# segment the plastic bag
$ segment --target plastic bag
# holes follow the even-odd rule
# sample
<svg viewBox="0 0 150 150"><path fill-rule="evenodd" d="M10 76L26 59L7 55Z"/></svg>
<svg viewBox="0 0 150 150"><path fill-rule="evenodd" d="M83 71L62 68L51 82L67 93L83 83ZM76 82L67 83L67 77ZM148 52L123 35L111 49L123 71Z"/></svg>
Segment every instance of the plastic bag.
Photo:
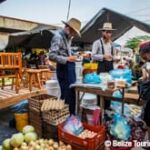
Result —
<svg viewBox="0 0 150 150"><path fill-rule="evenodd" d="M111 71L110 70L110 75L111 75L113 79L123 79L127 81L127 83L131 84L132 82L132 71L129 69L115 69Z"/></svg>
<svg viewBox="0 0 150 150"><path fill-rule="evenodd" d="M114 91L112 96L118 98L122 98L122 93L118 90L116 91Z"/></svg>
<svg viewBox="0 0 150 150"><path fill-rule="evenodd" d="M64 125L64 130L70 133L75 135L79 135L83 130L83 126L81 121L80 121L79 117L73 115L69 117L66 121Z"/></svg>
<svg viewBox="0 0 150 150"><path fill-rule="evenodd" d="M124 117L119 114L115 114L113 120L113 122L110 126L110 134L112 135L118 139L123 140L128 140L130 138L131 132L131 128Z"/></svg>
<svg viewBox="0 0 150 150"><path fill-rule="evenodd" d="M28 100L25 100L21 102L16 105L15 105L11 107L11 111L14 113L23 113L28 112Z"/></svg>
<svg viewBox="0 0 150 150"><path fill-rule="evenodd" d="M90 83L97 84L101 82L99 75L98 75L95 73L89 73L91 74L87 74L84 76L83 83Z"/></svg>
<svg viewBox="0 0 150 150"><path fill-rule="evenodd" d="M122 103L114 101L111 101L111 106L112 110L116 113L121 114L122 110ZM128 117L132 116L131 112L127 103L126 105L125 103L124 108L124 114L127 118Z"/></svg>

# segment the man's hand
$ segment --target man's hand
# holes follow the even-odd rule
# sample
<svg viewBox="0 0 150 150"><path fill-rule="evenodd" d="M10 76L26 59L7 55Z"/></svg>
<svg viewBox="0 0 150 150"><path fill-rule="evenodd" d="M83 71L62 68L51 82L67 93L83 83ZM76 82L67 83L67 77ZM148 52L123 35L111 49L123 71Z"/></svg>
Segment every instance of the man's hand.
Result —
<svg viewBox="0 0 150 150"><path fill-rule="evenodd" d="M104 60L111 61L112 61L112 55L110 54L105 55L103 56Z"/></svg>
<svg viewBox="0 0 150 150"><path fill-rule="evenodd" d="M67 61L70 62L75 62L77 60L77 56L69 56L68 58L67 56Z"/></svg>

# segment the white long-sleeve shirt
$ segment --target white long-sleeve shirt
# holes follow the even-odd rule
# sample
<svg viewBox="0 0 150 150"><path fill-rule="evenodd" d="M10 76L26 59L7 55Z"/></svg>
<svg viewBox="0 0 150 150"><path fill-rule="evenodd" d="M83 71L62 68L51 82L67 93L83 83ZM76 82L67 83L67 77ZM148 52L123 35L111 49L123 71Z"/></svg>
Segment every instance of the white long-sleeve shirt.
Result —
<svg viewBox="0 0 150 150"><path fill-rule="evenodd" d="M100 39L96 40L93 44L92 49L92 59L95 61L103 61L103 58L102 45L100 41ZM108 54L112 54L111 51L112 46L113 48L113 59L114 59L117 53L117 52L114 48L112 42L105 43L103 39L104 38L101 38L103 45L104 49L104 53L105 55Z"/></svg>

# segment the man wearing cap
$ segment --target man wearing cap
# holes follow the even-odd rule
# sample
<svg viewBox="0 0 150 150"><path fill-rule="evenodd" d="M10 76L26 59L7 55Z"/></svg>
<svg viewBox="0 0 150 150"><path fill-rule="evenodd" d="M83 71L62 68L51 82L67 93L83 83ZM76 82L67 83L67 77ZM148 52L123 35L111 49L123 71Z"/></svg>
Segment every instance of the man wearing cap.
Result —
<svg viewBox="0 0 150 150"><path fill-rule="evenodd" d="M142 99L144 103L142 117L146 124L148 128L148 137L150 142L150 41L146 41L148 42L145 42L140 45L140 49L139 52L140 56L144 59L146 63L144 65L142 71L143 69L143 75L141 79L143 79L139 82L140 84L140 96ZM147 148L150 149L150 146Z"/></svg>
<svg viewBox="0 0 150 150"><path fill-rule="evenodd" d="M75 68L75 63L77 60L77 56L73 56L72 54L71 47L72 39L76 36L80 36L80 33L81 23L78 19L74 18L72 18L67 22L62 21L65 25L64 29L60 30L57 31L52 39L51 44L51 46L49 52L49 59L56 62L57 63L57 67L56 72L58 81L60 86L61 92L61 99L65 99L65 103L69 104L70 113L73 114L75 113L75 94L74 90L70 88L70 85L74 83L75 83L76 79Z"/></svg>
<svg viewBox="0 0 150 150"><path fill-rule="evenodd" d="M110 22L106 22L103 24L103 28L97 29L102 31L102 37L98 39L95 41L94 42L92 48L92 60L96 61L97 63L98 61L98 67L97 72L98 74L104 72L108 72L113 69L113 62L115 57L114 57L116 54L116 52L113 46L111 39L112 35L112 31L116 29L114 29L112 28L112 24ZM105 101L105 109L109 109L110 107L110 101ZM97 96L97 99L99 99L99 96Z"/></svg>

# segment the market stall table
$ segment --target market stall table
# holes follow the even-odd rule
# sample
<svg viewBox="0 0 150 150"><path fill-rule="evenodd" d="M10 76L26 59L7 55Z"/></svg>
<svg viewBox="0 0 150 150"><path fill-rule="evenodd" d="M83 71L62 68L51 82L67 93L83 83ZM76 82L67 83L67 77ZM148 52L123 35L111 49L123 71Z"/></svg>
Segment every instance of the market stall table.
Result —
<svg viewBox="0 0 150 150"><path fill-rule="evenodd" d="M99 103L100 101L100 106L102 110L102 116L101 121L103 122L104 106L104 98L108 98L109 100L113 100L118 101L122 103L122 115L124 112L124 89L126 88L122 87L114 89L105 89L105 90L103 89L104 85L102 84L91 84L75 83L77 84L72 84L74 85L70 86L75 88L76 98L76 112L78 115L79 111L80 103L85 93L89 93L98 95L100 96ZM121 91L122 95L122 98L117 98L112 96L113 92L115 91L117 90ZM81 98L80 96L80 92L82 92Z"/></svg>

